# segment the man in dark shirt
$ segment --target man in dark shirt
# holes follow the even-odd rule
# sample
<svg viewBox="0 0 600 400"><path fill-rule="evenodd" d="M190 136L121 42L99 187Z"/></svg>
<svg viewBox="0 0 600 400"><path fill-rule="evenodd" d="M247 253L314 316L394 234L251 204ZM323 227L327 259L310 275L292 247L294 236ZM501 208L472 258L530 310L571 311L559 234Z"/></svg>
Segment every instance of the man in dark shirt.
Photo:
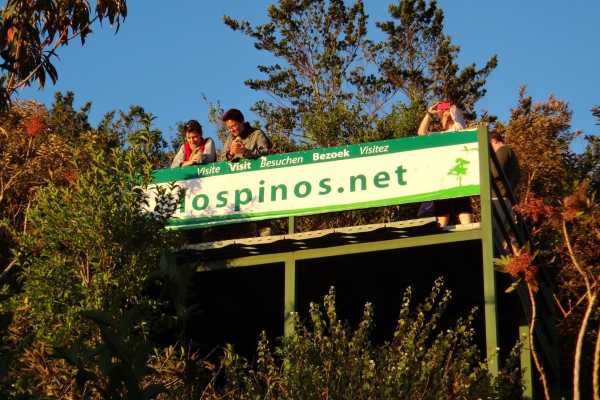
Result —
<svg viewBox="0 0 600 400"><path fill-rule="evenodd" d="M231 161L237 161L244 158L248 158L252 159L257 158L262 155L267 155L271 147L271 143L265 134L259 129L251 127L249 123L245 122L243 114L238 109L231 109L224 113L222 120L230 135L227 139L224 145L224 152L226 160Z"/></svg>
<svg viewBox="0 0 600 400"><path fill-rule="evenodd" d="M503 137L497 132L493 131L490 135L490 142L500 166L504 172L507 179L508 189L505 185L500 173L496 167L495 163L491 162L491 173L500 193L493 193L492 199L492 203L500 218L500 221L495 221L494 226L494 236L500 248L506 250L510 241L512 247L516 244L515 234L511 229L511 225L509 221L515 222L515 217L512 208L512 204L508 197L508 191L509 189L514 193L520 177L520 168L516 155L510 146L504 143ZM504 238L501 230L498 225L502 225L509 235L509 242ZM501 202L505 204L509 214L507 215L502 207Z"/></svg>
<svg viewBox="0 0 600 400"><path fill-rule="evenodd" d="M242 112L237 109L230 109L221 116L223 122L230 134L224 145L224 157L227 161L234 162L244 159L254 159L269 153L271 146L270 140L260 129L254 128L248 123L245 120ZM271 235L270 221L262 221L258 223L254 222L238 225L236 228L237 233L250 236L267 236Z"/></svg>
<svg viewBox="0 0 600 400"><path fill-rule="evenodd" d="M514 193L520 177L520 168L516 155L510 146L505 144L502 136L498 132L494 131L490 135L490 141L499 163L507 178L511 190ZM491 173L498 186L500 193L498 194L502 197L507 197L507 189L504 185L500 176L500 174L497 170L493 162L491 165Z"/></svg>

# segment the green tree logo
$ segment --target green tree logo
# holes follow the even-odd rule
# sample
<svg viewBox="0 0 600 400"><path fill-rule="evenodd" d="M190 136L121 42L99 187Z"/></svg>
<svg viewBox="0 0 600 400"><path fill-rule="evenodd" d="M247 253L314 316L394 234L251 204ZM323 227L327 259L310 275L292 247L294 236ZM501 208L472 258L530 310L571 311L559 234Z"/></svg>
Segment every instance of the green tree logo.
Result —
<svg viewBox="0 0 600 400"><path fill-rule="evenodd" d="M448 175L455 175L458 180L458 185L462 187L462 177L466 175L468 171L467 164L471 164L469 163L471 162L460 157L455 160L456 164L455 163L454 167L449 170Z"/></svg>

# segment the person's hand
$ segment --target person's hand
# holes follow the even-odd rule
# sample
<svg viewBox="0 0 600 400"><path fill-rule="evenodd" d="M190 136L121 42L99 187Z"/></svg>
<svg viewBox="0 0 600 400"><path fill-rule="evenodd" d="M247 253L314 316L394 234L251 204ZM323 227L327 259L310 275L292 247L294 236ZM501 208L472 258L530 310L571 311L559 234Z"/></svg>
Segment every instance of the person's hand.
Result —
<svg viewBox="0 0 600 400"><path fill-rule="evenodd" d="M194 150L187 161L182 162L181 166L189 166L195 164L200 164L202 159L202 155L201 152Z"/></svg>
<svg viewBox="0 0 600 400"><path fill-rule="evenodd" d="M440 102L436 102L430 106L427 111L427 114L431 116L437 115L439 112L437 109L438 104L440 104Z"/></svg>
<svg viewBox="0 0 600 400"><path fill-rule="evenodd" d="M245 152L246 149L242 141L238 139L234 139L232 143L230 152L235 155L243 156Z"/></svg>
<svg viewBox="0 0 600 400"><path fill-rule="evenodd" d="M189 162L190 160L193 164L200 163L201 161L202 154L200 152L196 151L190 157Z"/></svg>

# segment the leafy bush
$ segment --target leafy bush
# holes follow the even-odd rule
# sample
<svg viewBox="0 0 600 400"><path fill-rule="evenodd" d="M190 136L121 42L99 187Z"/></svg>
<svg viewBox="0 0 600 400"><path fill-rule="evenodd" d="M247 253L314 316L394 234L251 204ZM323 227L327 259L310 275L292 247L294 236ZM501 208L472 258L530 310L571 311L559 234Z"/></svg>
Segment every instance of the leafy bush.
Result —
<svg viewBox="0 0 600 400"><path fill-rule="evenodd" d="M435 284L429 297L412 311L410 288L405 293L397 327L392 340L382 345L374 345L369 338L373 325L373 309L370 303L365 305L362 320L354 331L339 320L336 311L334 290L324 297L323 306L310 304L310 324L304 325L295 314L295 335L283 340L282 345L272 350L264 334L258 345L256 364L251 365L228 348L223 363L225 382L221 388L217 382L207 388L208 398L267 399L470 399L478 398L516 399L521 397L520 371L518 367L518 348L514 349L505 368L496 379L492 378L474 342L475 333L472 327L474 312L465 319L459 319L453 328L443 330L437 325L450 299L450 293L443 290L441 278Z"/></svg>
<svg viewBox="0 0 600 400"><path fill-rule="evenodd" d="M22 240L23 290L18 303L28 305L24 310L37 337L52 344L65 345L74 337L84 336L92 329L79 315L82 310L101 310L118 312L124 305L140 303L144 283L150 273L158 268L161 248L168 247L167 237L162 230L164 221L156 220L143 212L140 205L144 202L144 194L136 185L139 180L140 162L135 153L115 150L111 156L98 155L89 170L81 172L72 186L61 187L51 184L40 192L29 215L31 230Z"/></svg>
<svg viewBox="0 0 600 400"><path fill-rule="evenodd" d="M98 327L91 319L82 317L85 310L102 310L118 319L136 305L145 315L154 317L142 319L136 327L138 334L147 335L153 320L161 317L161 303L148 293L147 284L153 273L158 270L161 251L172 246L178 236L164 231L165 220L176 205L174 199L159 198L155 212L149 213L143 210L145 195L142 189L149 181L152 167L147 157L135 148L96 153L87 148L90 158L83 169L73 163L74 174L70 183L58 185L52 182L40 189L27 215L28 230L19 236L19 246L13 250L19 263L19 290L0 305L0 313L11 317L8 331L1 344L4 360L10 367L1 380L13 396L53 397L53 393L70 393L73 388L75 369L54 358L54 349L79 343L83 346L94 346L101 338ZM43 373L47 368L54 373ZM94 146L91 142L82 146Z"/></svg>

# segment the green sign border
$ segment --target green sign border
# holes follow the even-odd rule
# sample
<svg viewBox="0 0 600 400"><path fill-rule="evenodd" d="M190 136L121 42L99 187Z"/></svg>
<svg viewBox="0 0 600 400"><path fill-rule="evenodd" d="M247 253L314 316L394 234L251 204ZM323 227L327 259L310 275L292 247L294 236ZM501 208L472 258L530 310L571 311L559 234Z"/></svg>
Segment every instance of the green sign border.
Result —
<svg viewBox="0 0 600 400"><path fill-rule="evenodd" d="M322 163L410 151L454 145L478 143L477 130L468 130L448 133L436 133L425 136L418 136L352 145L321 148L305 151L269 155L256 160L244 160L239 163L219 162L187 167L158 170L153 172L155 184L174 182L213 176L307 165L314 163ZM399 204L406 204L439 199L472 196L481 194L479 185L456 187L434 192L355 203L318 207L254 213L170 219L167 225L168 229L182 230L253 221L291 216L297 216L384 206ZM288 160L288 165L274 165L279 160ZM241 163L241 168L232 171L231 167ZM372 152L364 152L364 149L376 150ZM260 166L265 164L271 164L271 166ZM289 162L294 159L297 163Z"/></svg>
<svg viewBox="0 0 600 400"><path fill-rule="evenodd" d="M194 179L213 176L289 167L305 165L315 163L324 163L362 157L372 157L385 154L390 154L415 150L461 144L477 143L477 130L472 130L443 133L435 133L425 136L416 136L382 141L378 141L352 145L321 148L305 151L269 155L255 160L247 160L237 163L221 162L192 166L157 170L153 172L153 183L157 184ZM275 162L281 160L303 158L301 163L288 165L260 167L264 159L269 162ZM349 156L342 158L335 158L314 160L314 154L321 155L337 153L347 151ZM361 149L378 147L376 146L387 146L387 151L378 153L366 154L361 154ZM231 165L240 164L244 164L242 169L231 171ZM199 171L208 171L200 174Z"/></svg>

